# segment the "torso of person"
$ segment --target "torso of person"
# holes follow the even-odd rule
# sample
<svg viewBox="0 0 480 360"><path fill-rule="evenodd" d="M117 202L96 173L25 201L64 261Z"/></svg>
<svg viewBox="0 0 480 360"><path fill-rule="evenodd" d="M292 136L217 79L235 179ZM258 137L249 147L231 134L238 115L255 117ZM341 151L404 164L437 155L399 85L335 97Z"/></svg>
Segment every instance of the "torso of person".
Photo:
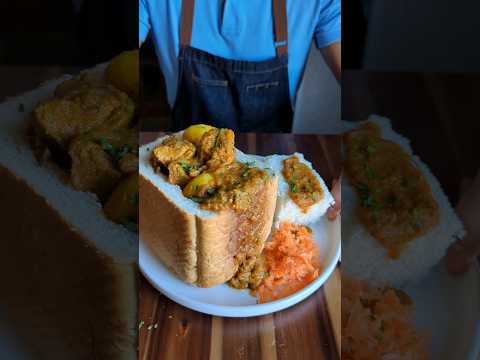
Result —
<svg viewBox="0 0 480 360"><path fill-rule="evenodd" d="M175 113L179 100L185 107L185 97L189 91L196 94L208 88L208 99L216 99L219 103L208 105L217 108L225 101L221 89L228 83L230 88L229 78L220 77L216 74L208 74L213 67L221 70L226 67L231 70L225 77L234 75L236 86L240 78L241 88L232 91L246 94L256 92L250 100L241 95L230 99L232 103L240 103L236 99L246 100L235 111L245 113L247 109L252 109L253 118L266 117L272 111L272 107L277 107L277 113L286 113L285 101L280 101L280 97L286 97L291 110L313 38L320 48L340 40L340 5L338 0L313 0L308 2L297 0L285 0L285 6L288 52L283 56L279 56L275 40L274 1L252 0L247 2L238 0L199 0L195 1L190 44L181 44L180 33L182 22L182 0L161 1L157 0L140 0L139 41L144 40L149 30L154 41L161 69L166 81L168 100ZM219 115L215 125L220 126L225 125L241 131L259 130L274 131L284 131L286 127L281 125L270 128L261 122L257 123L243 119L227 120L223 123L224 118ZM197 65L188 67L189 76L196 87L185 86L182 74L185 63L190 63L193 57ZM285 71L269 77L268 73L280 66L285 67ZM256 73L255 78L245 79L245 74L252 71ZM209 122L210 119L193 119L192 122ZM179 88L183 88L184 99L179 99ZM202 68L199 74L195 73L199 63ZM273 105L269 99L279 99ZM199 112L208 116L210 112ZM183 117L193 116L187 113ZM186 55L188 60L182 62Z"/></svg>

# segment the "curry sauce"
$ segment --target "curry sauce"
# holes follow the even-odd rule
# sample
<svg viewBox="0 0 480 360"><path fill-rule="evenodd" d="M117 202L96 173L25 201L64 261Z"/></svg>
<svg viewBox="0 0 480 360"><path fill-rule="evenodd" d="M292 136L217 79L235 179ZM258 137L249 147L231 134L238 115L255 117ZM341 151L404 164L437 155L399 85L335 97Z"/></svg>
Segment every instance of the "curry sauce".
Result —
<svg viewBox="0 0 480 360"><path fill-rule="evenodd" d="M398 258L404 248L409 242L426 233L439 222L439 209L424 175L417 167L408 153L398 144L381 138L379 126L372 123L367 123L360 128L343 135L346 149L346 172L358 195L360 204L356 210L357 216L372 236L378 240L388 251L391 258Z"/></svg>
<svg viewBox="0 0 480 360"><path fill-rule="evenodd" d="M323 199L324 195L321 185L308 166L300 161L297 156L293 156L283 161L283 170L282 172L285 179L289 185L289 196L304 213L308 212L309 208Z"/></svg>

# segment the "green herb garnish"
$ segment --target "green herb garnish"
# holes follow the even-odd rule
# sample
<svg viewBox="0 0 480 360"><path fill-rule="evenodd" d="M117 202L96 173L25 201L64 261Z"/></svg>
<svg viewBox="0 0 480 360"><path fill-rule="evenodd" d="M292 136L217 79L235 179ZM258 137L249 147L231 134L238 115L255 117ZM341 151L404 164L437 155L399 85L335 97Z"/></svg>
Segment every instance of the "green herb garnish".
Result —
<svg viewBox="0 0 480 360"><path fill-rule="evenodd" d="M186 173L190 173L193 167L193 166L185 162L182 161L180 162L179 163L182 168Z"/></svg>
<svg viewBox="0 0 480 360"><path fill-rule="evenodd" d="M100 140L100 144L103 150L109 154L110 155L114 150L113 145L105 138L101 138Z"/></svg>
<svg viewBox="0 0 480 360"><path fill-rule="evenodd" d="M220 129L215 140L215 142L213 148L217 148L220 144L220 141L221 135L224 130L225 129Z"/></svg>
<svg viewBox="0 0 480 360"><path fill-rule="evenodd" d="M100 140L100 144L103 150L111 157L113 161L117 162L123 158L127 153L131 151L131 146L127 144L125 144L116 150L111 143L105 138L101 138Z"/></svg>
<svg viewBox="0 0 480 360"><path fill-rule="evenodd" d="M294 182L291 181L287 184L289 184L290 190L293 193L297 193L298 191L296 184Z"/></svg>
<svg viewBox="0 0 480 360"><path fill-rule="evenodd" d="M124 157L129 151L130 153L131 147L131 146L127 144L125 144L119 149L118 149L116 153L115 160L118 161Z"/></svg>

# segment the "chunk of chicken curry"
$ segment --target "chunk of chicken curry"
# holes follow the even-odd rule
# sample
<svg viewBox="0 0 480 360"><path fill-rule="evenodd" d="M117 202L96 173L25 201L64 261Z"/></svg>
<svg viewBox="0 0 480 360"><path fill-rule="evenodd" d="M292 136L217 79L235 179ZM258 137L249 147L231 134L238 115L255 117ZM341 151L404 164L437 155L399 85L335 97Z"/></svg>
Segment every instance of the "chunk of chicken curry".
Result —
<svg viewBox="0 0 480 360"><path fill-rule="evenodd" d="M170 136L162 142L162 144L153 149L150 160L152 165L156 171L160 171L163 167L168 168L171 162L173 162L182 159L186 160L191 159L194 157L196 150L195 145L190 142L186 140L179 139L174 136Z"/></svg>
<svg viewBox="0 0 480 360"><path fill-rule="evenodd" d="M72 160L71 177L72 185L78 190L95 192L101 199L109 194L125 174L138 172L138 131L133 128L131 129L103 130L96 130L78 137L72 142L69 148L69 154Z"/></svg>
<svg viewBox="0 0 480 360"><path fill-rule="evenodd" d="M66 149L73 138L100 127L112 129L125 128L129 126L134 116L135 104L127 95L110 85L87 85L80 83L63 85L64 87L57 91L60 96L41 102L34 110L34 129L36 137L59 144L62 148Z"/></svg>
<svg viewBox="0 0 480 360"><path fill-rule="evenodd" d="M213 128L204 134L200 141L199 152L199 157L200 161L205 162L209 169L213 170L231 163L235 160L235 150L234 145L235 141L234 132L229 129L221 129Z"/></svg>

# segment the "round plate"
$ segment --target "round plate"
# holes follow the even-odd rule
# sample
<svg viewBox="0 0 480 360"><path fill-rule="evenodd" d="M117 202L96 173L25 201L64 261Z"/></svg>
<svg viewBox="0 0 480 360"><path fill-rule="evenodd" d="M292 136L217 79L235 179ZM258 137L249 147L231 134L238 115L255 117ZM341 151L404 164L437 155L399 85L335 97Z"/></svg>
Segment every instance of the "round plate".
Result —
<svg viewBox="0 0 480 360"><path fill-rule="evenodd" d="M139 252L139 266L142 273L156 289L172 300L186 307L206 314L229 317L247 317L263 315L282 310L291 306L305 299L323 285L335 268L340 256L341 249L340 216L334 221L327 221L324 216L320 221L310 226L315 240L319 246L321 254L322 273L316 280L301 290L292 295L279 300L259 305L256 298L250 295L247 290L236 290L225 284L210 288L199 288L183 282L165 268L161 262L153 255L148 246L140 237Z"/></svg>
<svg viewBox="0 0 480 360"><path fill-rule="evenodd" d="M414 303L414 318L419 331L426 336L431 359L446 360L455 359L478 360L480 351L480 273L477 263L466 275L459 277L452 277L446 270L445 262L441 261L420 283L405 288L406 292L410 295Z"/></svg>

